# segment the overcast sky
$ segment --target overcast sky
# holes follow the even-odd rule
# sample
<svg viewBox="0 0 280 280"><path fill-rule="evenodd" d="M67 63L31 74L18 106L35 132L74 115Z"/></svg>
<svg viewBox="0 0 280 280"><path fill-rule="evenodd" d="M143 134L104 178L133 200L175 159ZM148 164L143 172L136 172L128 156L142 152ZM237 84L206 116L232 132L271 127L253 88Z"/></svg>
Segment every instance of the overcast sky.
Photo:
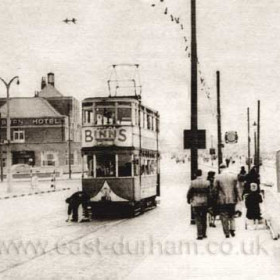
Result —
<svg viewBox="0 0 280 280"><path fill-rule="evenodd" d="M190 127L190 60L185 49L190 40L190 0L117 0L0 0L0 13L1 36L0 45L0 77L7 79L19 74L21 82L20 86L13 85L10 96L33 96L35 90L39 90L41 78L51 71L55 73L56 87L63 95L72 95L81 100L85 97L107 95L107 82L110 72L110 65L120 63L139 63L143 93L143 102L160 111L162 122L162 138L172 146L182 148L182 130ZM280 38L280 2L275 0L197 0L198 53L200 76L206 84L199 83L198 99L199 103L199 128L206 129L210 146L210 134L216 136L216 83L215 78L218 69L221 73L222 131L237 130L240 136L240 144L234 147L240 148L247 140L246 108L250 106L252 113L252 123L256 118L257 99L261 99L261 149L274 151L280 148L280 137L278 121L280 114L278 108L280 101L279 90L280 58L279 54ZM184 29L170 20L170 14L179 17ZM78 18L77 24L66 24L61 20L68 18ZM0 84L0 96L6 96L5 87ZM168 6L168 15L163 13ZM206 91L210 93L210 100L206 95Z"/></svg>

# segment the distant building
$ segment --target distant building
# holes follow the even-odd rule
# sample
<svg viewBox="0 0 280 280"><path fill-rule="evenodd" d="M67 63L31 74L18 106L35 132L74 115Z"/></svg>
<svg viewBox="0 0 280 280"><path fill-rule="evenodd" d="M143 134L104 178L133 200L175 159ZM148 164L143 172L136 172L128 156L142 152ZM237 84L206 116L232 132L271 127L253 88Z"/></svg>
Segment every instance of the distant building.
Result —
<svg viewBox="0 0 280 280"><path fill-rule="evenodd" d="M45 167L47 166L56 168L61 167L64 172L68 172L69 160L69 135L71 140L70 147L70 162L72 166L72 172L80 171L81 159L80 153L81 147L81 132L79 103L74 97L68 96L64 96L55 88L54 77L54 73L49 73L47 81L43 77L41 84L41 91L35 93L35 97L20 97L10 98L11 137L11 142L12 164L24 163L33 165L39 167ZM6 138L6 117L7 107L5 98L0 98L1 128L0 127L2 143ZM5 151L6 147L3 145L3 159L5 167L6 152Z"/></svg>

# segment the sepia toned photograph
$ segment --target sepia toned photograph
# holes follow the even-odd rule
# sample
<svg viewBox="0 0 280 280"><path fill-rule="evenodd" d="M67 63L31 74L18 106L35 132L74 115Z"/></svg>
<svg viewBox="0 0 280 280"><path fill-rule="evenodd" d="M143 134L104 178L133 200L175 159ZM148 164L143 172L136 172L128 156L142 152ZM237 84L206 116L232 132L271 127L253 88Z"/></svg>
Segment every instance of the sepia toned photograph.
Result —
<svg viewBox="0 0 280 280"><path fill-rule="evenodd" d="M7 280L142 280L151 279L174 280L245 280L254 279L275 280L280 278L280 127L277 122L280 117L280 52L280 2L274 0L25 0L0 0L1 41L0 45L0 279Z"/></svg>

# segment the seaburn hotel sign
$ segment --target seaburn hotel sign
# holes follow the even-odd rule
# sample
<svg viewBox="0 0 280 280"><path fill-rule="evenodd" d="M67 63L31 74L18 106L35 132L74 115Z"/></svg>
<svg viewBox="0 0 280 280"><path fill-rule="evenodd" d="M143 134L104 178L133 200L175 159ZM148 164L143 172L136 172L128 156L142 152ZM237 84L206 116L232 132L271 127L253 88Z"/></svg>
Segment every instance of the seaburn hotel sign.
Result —
<svg viewBox="0 0 280 280"><path fill-rule="evenodd" d="M15 118L11 119L11 126L51 126L60 125L64 124L64 118L58 118L46 117L44 118ZM7 122L6 119L2 118L1 121L1 125L2 127L6 126Z"/></svg>

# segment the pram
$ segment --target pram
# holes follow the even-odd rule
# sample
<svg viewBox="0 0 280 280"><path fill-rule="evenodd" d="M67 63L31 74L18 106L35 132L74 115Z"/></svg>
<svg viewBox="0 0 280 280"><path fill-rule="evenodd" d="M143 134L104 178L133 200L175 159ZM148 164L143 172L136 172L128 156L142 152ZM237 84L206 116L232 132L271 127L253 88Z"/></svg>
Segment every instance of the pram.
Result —
<svg viewBox="0 0 280 280"><path fill-rule="evenodd" d="M208 210L208 219L209 227L216 227L215 222L216 220L220 220L219 215L218 207L216 206L212 207L211 206Z"/></svg>
<svg viewBox="0 0 280 280"><path fill-rule="evenodd" d="M220 214L219 207L217 206L215 206L208 209L208 219L209 227L216 227L215 222L216 220L220 220ZM238 218L242 216L242 210L241 212L240 208L238 203L236 206L234 217L234 218Z"/></svg>

